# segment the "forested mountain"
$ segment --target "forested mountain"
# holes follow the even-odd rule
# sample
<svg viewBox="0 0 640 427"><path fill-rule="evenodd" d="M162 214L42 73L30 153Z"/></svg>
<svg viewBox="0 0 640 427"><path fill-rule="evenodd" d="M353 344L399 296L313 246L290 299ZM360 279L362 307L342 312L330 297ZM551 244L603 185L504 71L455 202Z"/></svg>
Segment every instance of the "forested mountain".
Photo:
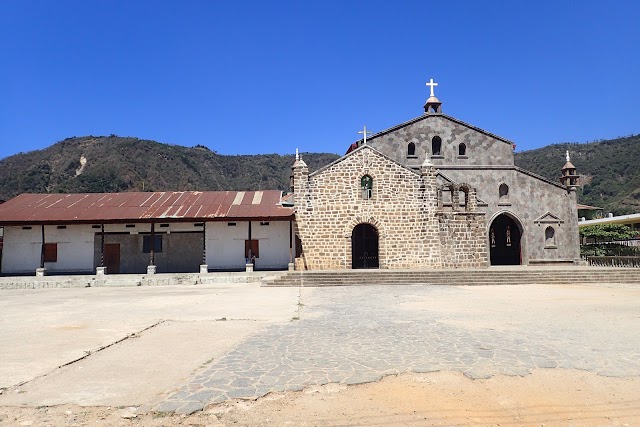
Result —
<svg viewBox="0 0 640 427"><path fill-rule="evenodd" d="M294 155L220 155L201 145L191 148L135 138L112 136L67 138L43 150L19 154L0 160L0 199L8 199L22 193L71 192L159 191L206 190L248 190L271 189L289 190L289 178ZM564 160L565 150L570 149L572 162L582 177L578 199L580 203L598 206L617 215L640 211L640 169L637 164L640 159L640 135L581 144L574 143L556 144L533 150L516 153L516 165L557 182ZM320 153L304 153L304 159L312 172L338 158L338 154Z"/></svg>
<svg viewBox="0 0 640 427"><path fill-rule="evenodd" d="M289 190L289 179L294 156L272 154L231 156L218 154L201 145L192 148L112 135L107 137L89 137L68 138L45 149L11 156L0 161L0 199L8 199L22 193L112 192L125 191L252 190L271 189ZM339 157L334 154L304 153L304 160L313 171Z"/></svg>
<svg viewBox="0 0 640 427"><path fill-rule="evenodd" d="M556 144L533 150L516 153L515 160L516 165L546 177L557 182L564 162L565 151L569 150L572 163L576 166L578 174L582 176L580 180L581 187L578 194L579 203L596 206L604 208L605 213L612 212L616 215L640 212L640 135L634 135L614 139L588 143L572 143Z"/></svg>

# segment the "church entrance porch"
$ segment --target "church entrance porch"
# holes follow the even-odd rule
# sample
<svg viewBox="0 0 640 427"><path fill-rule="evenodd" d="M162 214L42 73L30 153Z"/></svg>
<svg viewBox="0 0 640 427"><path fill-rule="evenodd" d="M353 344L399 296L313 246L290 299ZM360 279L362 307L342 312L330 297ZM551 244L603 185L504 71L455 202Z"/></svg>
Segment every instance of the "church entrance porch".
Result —
<svg viewBox="0 0 640 427"><path fill-rule="evenodd" d="M370 224L362 223L353 228L351 240L352 246L352 269L378 268L379 264L378 255L378 233L375 227Z"/></svg>
<svg viewBox="0 0 640 427"><path fill-rule="evenodd" d="M506 214L499 214L493 221L489 229L490 257L490 261L491 265L518 265L522 264L521 240L521 229L518 223L511 217Z"/></svg>

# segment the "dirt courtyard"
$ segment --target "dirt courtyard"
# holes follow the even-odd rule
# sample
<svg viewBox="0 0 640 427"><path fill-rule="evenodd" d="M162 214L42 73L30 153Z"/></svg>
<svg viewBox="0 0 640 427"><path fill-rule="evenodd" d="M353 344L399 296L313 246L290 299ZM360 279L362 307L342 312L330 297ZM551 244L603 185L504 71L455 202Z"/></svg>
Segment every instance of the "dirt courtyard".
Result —
<svg viewBox="0 0 640 427"><path fill-rule="evenodd" d="M32 408L0 407L0 424L10 426L211 426L416 426L640 426L640 380L636 378L611 378L574 370L541 369L526 377L495 376L489 379L472 380L459 373L443 372L424 374L407 374L387 377L378 382L351 386L336 384L313 386L299 392L274 393L254 401L233 401L209 406L203 411L191 415L159 414L135 414L134 407L82 407L72 405Z"/></svg>
<svg viewBox="0 0 640 427"><path fill-rule="evenodd" d="M267 289L254 285L231 284L204 286L172 286L152 288L67 289L2 291L0 297L0 426L389 426L561 426L640 425L640 288L620 285L584 286L392 286L319 289Z"/></svg>

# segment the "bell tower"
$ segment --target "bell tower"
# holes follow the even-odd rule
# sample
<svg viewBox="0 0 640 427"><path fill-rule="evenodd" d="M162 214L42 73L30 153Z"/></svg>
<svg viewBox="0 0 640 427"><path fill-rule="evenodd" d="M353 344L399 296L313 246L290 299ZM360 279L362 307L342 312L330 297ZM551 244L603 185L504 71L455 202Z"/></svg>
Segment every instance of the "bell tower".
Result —
<svg viewBox="0 0 640 427"><path fill-rule="evenodd" d="M576 173L576 167L572 164L570 160L569 152L567 149L566 154L566 162L562 169L562 175L560 178L560 182L569 190L575 190L578 185L578 180L580 176Z"/></svg>
<svg viewBox="0 0 640 427"><path fill-rule="evenodd" d="M426 86L430 87L430 96L426 102L424 106L425 114L442 114L442 103L435 97L434 92L434 87L439 85L435 83L432 78L426 85Z"/></svg>

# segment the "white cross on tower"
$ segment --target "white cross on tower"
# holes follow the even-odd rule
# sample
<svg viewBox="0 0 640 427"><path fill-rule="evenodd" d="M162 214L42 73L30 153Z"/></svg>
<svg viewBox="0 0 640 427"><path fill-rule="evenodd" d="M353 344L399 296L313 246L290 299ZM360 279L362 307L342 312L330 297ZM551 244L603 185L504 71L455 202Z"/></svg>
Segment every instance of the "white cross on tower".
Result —
<svg viewBox="0 0 640 427"><path fill-rule="evenodd" d="M363 144L366 144L367 138L367 134L372 134L372 132L368 131L367 132L366 125L365 124L363 131L359 131L358 134L363 134L364 136Z"/></svg>
<svg viewBox="0 0 640 427"><path fill-rule="evenodd" d="M430 82L426 83L427 84L425 85L430 87L430 96L432 97L436 96L434 94L434 87L439 85L432 80L434 79L430 79Z"/></svg>

